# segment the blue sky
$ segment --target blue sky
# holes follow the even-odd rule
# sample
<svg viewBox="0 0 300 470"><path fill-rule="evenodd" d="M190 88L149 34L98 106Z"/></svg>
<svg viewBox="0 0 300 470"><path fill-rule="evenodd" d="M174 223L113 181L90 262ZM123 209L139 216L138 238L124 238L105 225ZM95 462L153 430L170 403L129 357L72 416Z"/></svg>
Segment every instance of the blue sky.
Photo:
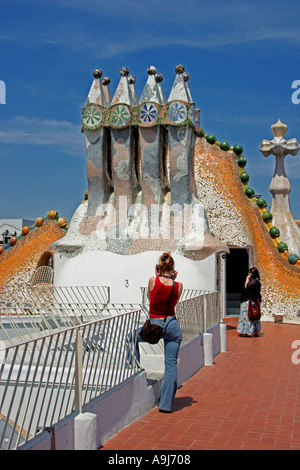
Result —
<svg viewBox="0 0 300 470"><path fill-rule="evenodd" d="M87 188L84 138L80 130L82 109L93 78L92 71L98 67L111 79L110 90L112 97L120 79L120 68L125 65L136 78L136 89L139 97L147 79L147 67L154 64L164 77L162 84L167 98L176 74L174 69L177 64L183 64L190 75L189 87L197 108L201 110L201 127L220 141L227 140L231 145L242 144L248 163L246 168L250 175L249 185L271 202L269 186L275 167L274 156L265 158L259 150L261 140L273 138L270 126L279 119L288 125L287 139L296 137L300 142L300 105L292 103L292 83L300 78L299 62L300 44L300 1L252 1L152 0L148 2L140 0L52 0L48 3L43 0L0 0L0 79L6 84L6 105L0 104L0 218L28 218L34 220L54 208L69 222ZM293 216L300 220L300 153L296 157L288 155L285 160L286 171L292 186L290 201Z"/></svg>

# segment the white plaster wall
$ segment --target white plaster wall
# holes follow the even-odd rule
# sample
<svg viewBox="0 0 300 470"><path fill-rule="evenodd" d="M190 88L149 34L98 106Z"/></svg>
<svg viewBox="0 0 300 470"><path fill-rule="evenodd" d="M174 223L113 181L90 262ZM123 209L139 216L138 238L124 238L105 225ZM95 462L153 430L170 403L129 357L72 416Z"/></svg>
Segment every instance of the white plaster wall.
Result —
<svg viewBox="0 0 300 470"><path fill-rule="evenodd" d="M55 254L54 265L54 286L110 286L111 290L111 302L138 303L141 301L141 294L140 287L147 287L149 278L154 275L155 265L161 253L153 251L145 252L134 255L121 255L110 252L99 251L93 252L86 252L75 257L66 257L60 254ZM178 272L177 280L183 283L184 288L206 290L212 291L216 289L216 266L215 255L212 255L206 259L201 261L194 261L180 255L172 254L175 261L175 268ZM126 281L128 281L128 287L126 287Z"/></svg>

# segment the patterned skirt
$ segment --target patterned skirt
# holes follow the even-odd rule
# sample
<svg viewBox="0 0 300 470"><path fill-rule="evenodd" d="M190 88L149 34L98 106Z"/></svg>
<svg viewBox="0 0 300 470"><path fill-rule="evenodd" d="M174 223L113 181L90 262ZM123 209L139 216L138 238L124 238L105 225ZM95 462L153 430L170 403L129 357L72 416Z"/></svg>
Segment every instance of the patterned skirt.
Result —
<svg viewBox="0 0 300 470"><path fill-rule="evenodd" d="M249 320L248 315L248 300L240 304L240 313L237 328L238 333L249 335L260 332L261 328L261 322L260 320L254 321L255 322Z"/></svg>

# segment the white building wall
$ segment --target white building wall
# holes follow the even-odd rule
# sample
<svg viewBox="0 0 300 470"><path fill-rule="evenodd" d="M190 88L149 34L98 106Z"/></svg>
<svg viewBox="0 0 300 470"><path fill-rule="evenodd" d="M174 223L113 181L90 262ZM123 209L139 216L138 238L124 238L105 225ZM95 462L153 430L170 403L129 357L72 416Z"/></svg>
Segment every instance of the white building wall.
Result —
<svg viewBox="0 0 300 470"><path fill-rule="evenodd" d="M121 255L110 252L100 251L95 252L86 252L73 258L64 256L60 254L55 254L54 263L54 286L110 286L111 292L111 302L116 302L132 303L141 301L141 287L146 287L150 277L155 275L155 265L161 253L153 251L145 252L134 255ZM183 283L184 289L190 289L207 290L212 291L216 290L216 259L214 254L202 261L194 261L180 255L172 254L175 261L175 268L178 272L177 280Z"/></svg>

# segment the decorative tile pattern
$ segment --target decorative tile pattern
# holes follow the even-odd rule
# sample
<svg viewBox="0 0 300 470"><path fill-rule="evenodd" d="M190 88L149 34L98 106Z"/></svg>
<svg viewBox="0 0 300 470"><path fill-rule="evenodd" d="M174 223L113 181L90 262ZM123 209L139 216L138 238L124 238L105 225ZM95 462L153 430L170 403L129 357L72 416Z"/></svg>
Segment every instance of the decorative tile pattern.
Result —
<svg viewBox="0 0 300 470"><path fill-rule="evenodd" d="M110 108L107 108L94 103L90 103L82 108L82 128L88 130L95 130L103 126L106 127L118 128L130 126L137 126L148 127L158 125L167 125L184 126L188 125L192 127L196 127L195 118L195 104L177 100L163 105L151 102L142 103L136 106L130 106L120 103Z"/></svg>
<svg viewBox="0 0 300 470"><path fill-rule="evenodd" d="M172 102L169 106L168 111L168 118L170 122L170 123L179 124L183 123L186 120L187 116L187 110L185 104L181 102L177 101L176 102Z"/></svg>
<svg viewBox="0 0 300 470"><path fill-rule="evenodd" d="M86 107L82 114L82 122L86 129L92 129L96 127L94 126L99 126L102 120L102 113L99 107L100 106L92 105L87 107Z"/></svg>
<svg viewBox="0 0 300 470"><path fill-rule="evenodd" d="M143 123L150 124L156 123L158 116L158 110L155 104L153 103L146 103L144 104L143 104L140 110L140 118Z"/></svg>
<svg viewBox="0 0 300 470"><path fill-rule="evenodd" d="M116 105L118 106L112 108L111 121L114 126L119 127L123 127L127 125L129 123L131 116L128 106L124 105Z"/></svg>

